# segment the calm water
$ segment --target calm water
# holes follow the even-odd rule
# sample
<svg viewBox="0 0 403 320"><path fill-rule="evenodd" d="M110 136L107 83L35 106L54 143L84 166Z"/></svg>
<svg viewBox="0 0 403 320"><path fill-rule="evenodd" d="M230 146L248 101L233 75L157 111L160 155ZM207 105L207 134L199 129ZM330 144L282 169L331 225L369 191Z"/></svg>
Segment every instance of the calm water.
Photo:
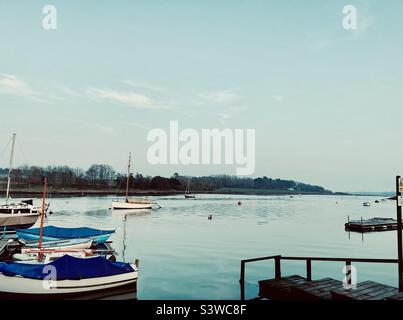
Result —
<svg viewBox="0 0 403 320"><path fill-rule="evenodd" d="M112 213L109 209L113 197L92 197L61 199L50 199L53 213L45 223L60 226L87 226L99 228L116 228L116 233L112 238L114 247L119 254L118 259L130 262L140 258L140 273L138 299L239 299L240 259L279 254L283 255L304 256L385 258L396 258L396 232L383 232L362 235L343 231L348 214L352 219L380 216L395 217L395 204L392 200L367 207L362 206L363 201L375 201L372 197L308 196L290 198L286 196L243 196L199 195L196 200L186 200L181 196L155 198L163 208L152 212L127 215ZM397 268L393 265L378 265L358 264L358 280L363 281L370 278L391 285L397 285ZM273 262L259 262L247 266L246 296L251 298L257 295L257 279L273 277ZM330 276L341 280L343 264L315 262L312 267L314 279ZM282 266L283 274L305 273L305 262L285 262ZM209 214L213 215L212 222L207 219ZM237 206L239 198L244 205Z"/></svg>

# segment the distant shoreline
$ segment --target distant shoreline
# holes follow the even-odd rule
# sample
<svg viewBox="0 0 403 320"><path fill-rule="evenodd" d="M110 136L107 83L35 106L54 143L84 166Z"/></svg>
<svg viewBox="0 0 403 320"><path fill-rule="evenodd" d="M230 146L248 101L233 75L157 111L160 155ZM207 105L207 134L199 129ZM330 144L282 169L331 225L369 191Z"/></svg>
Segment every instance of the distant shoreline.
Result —
<svg viewBox="0 0 403 320"><path fill-rule="evenodd" d="M212 194L235 195L278 195L292 196L301 195L350 195L352 194L336 192L338 193L324 192L320 193L310 192L301 192L286 190L271 190L259 189L255 190L251 189L244 189L220 189L209 191L203 191L193 190L192 193L197 194ZM53 196L64 197L83 196L125 196L125 190L111 190L109 189L105 190L89 189L71 189L67 190L53 189L49 189L47 194L52 197ZM129 196L164 196L183 195L186 191L170 190L138 190L134 191L130 191ZM25 197L42 196L43 191L36 188L34 189L21 189L11 190L11 195L17 195L20 197ZM0 190L0 194L5 194L7 190Z"/></svg>

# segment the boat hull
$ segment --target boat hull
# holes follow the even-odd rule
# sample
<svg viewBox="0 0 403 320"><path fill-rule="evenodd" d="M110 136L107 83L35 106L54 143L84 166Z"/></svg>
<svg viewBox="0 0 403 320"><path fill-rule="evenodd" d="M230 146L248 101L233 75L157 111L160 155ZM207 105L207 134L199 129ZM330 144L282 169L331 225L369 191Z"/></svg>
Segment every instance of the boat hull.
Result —
<svg viewBox="0 0 403 320"><path fill-rule="evenodd" d="M66 239L68 240L60 240L43 242L41 247L42 249L51 250L66 250L85 249L89 249L92 245L92 239L70 239L72 240ZM34 242L36 243L29 243L24 247L21 250L22 253L25 253L34 249L37 249L39 246L39 242Z"/></svg>
<svg viewBox="0 0 403 320"><path fill-rule="evenodd" d="M29 228L34 225L37 221L40 215L37 213L29 213L25 214L0 214L0 228L6 227L6 230L13 230L17 228L21 229L25 229Z"/></svg>
<svg viewBox="0 0 403 320"><path fill-rule="evenodd" d="M27 241L39 241L39 235L21 232L22 231L17 231L17 233L18 237L23 239ZM101 235L89 237L92 240L93 244L100 244L104 243L108 240L111 235L112 234L105 234ZM44 236L43 235L42 240L43 241L53 241L62 240L64 239L54 237Z"/></svg>
<svg viewBox="0 0 403 320"><path fill-rule="evenodd" d="M150 209L156 204L152 203L139 203L121 202L112 202L112 209L115 210L127 210L146 209Z"/></svg>
<svg viewBox="0 0 403 320"><path fill-rule="evenodd" d="M20 277L19 276L11 277L0 274L0 294L1 298L12 299L63 299L80 298L87 299L89 295L94 295L98 294L99 298L104 297L101 293L106 292L110 294L112 290L121 290L137 292L137 283L138 271L133 272L106 277L86 279L76 280L70 280L54 281L50 288L46 287L47 281Z"/></svg>

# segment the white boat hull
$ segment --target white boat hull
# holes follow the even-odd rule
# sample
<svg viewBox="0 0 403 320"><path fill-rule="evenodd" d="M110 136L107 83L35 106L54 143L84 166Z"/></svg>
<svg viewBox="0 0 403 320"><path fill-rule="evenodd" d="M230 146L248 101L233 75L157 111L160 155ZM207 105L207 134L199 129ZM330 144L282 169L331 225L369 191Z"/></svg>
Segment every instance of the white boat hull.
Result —
<svg viewBox="0 0 403 320"><path fill-rule="evenodd" d="M88 239L88 241L72 244L67 244L72 242L68 240L52 241L48 243L44 242L42 249L47 250L68 250L87 249L91 248L92 243L93 241L92 239ZM37 251L38 251L38 246L36 246L28 245L28 246L21 248L21 253L31 253Z"/></svg>
<svg viewBox="0 0 403 320"><path fill-rule="evenodd" d="M52 295L75 294L81 294L126 286L131 284L135 286L138 275L138 271L105 277L76 280L68 280L54 281L52 282L44 280L31 279L18 276L11 277L0 274L0 292L3 294L32 295L48 295L49 297Z"/></svg>
<svg viewBox="0 0 403 320"><path fill-rule="evenodd" d="M121 202L112 202L112 209L117 210L126 210L145 209L150 209L156 204L152 203L139 203Z"/></svg>

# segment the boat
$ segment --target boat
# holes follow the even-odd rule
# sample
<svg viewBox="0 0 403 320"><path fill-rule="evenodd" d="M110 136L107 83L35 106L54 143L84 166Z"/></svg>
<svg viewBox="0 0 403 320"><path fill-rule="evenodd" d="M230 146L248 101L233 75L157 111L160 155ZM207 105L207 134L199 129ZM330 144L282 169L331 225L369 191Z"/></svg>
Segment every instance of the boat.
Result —
<svg viewBox="0 0 403 320"><path fill-rule="evenodd" d="M131 152L129 155L128 170L126 186L126 190L125 201L113 201L112 204L112 209L114 210L143 209L151 209L155 206L159 205L154 201L147 199L129 199L129 183L131 175Z"/></svg>
<svg viewBox="0 0 403 320"><path fill-rule="evenodd" d="M76 239L65 239L61 240L45 241L40 244L37 242L24 242L23 245L25 245L21 248L21 252L24 253L33 249L37 249L37 248L41 247L41 249L56 250L62 250L83 249L87 249L91 248L93 241L91 238L80 238Z"/></svg>
<svg viewBox="0 0 403 320"><path fill-rule="evenodd" d="M195 195L190 193L190 179L188 179L187 186L186 188L184 197L187 199L195 199Z"/></svg>
<svg viewBox="0 0 403 320"><path fill-rule="evenodd" d="M370 202L364 202L363 205L364 206L368 207L372 205L371 204Z"/></svg>
<svg viewBox="0 0 403 320"><path fill-rule="evenodd" d="M0 227L3 228L3 231L14 231L15 228L23 229L32 227L37 221L40 215L41 211L41 207L37 206L34 206L32 199L13 202L11 202L10 190L11 186L11 179L13 168L14 148L15 146L16 134L13 134L12 139L11 151L9 165L8 179L7 184L6 199L5 203L0 205Z"/></svg>
<svg viewBox="0 0 403 320"><path fill-rule="evenodd" d="M49 251L45 250L31 249L33 251L27 251L13 254L12 257L13 261L17 263L41 264L49 263L63 256L68 255L77 258L81 258L83 259L87 257L87 254L85 250L69 251ZM41 254L41 258L38 260L38 254Z"/></svg>
<svg viewBox="0 0 403 320"><path fill-rule="evenodd" d="M96 257L83 259L65 255L49 263L41 264L6 262L0 263L0 294L2 298L11 299L58 299L77 298L80 296L85 296L91 293L106 291L117 288L130 287L135 293L137 284L138 272L138 268L135 264L119 262L113 262L101 257Z"/></svg>
<svg viewBox="0 0 403 320"><path fill-rule="evenodd" d="M149 210L153 208L155 206L157 206L157 202L151 201L147 199L126 199L126 201L125 202L121 202L117 201L112 202L112 208L115 210L143 210L147 209Z"/></svg>
<svg viewBox="0 0 403 320"><path fill-rule="evenodd" d="M52 241L66 239L81 239L83 238L92 240L94 245L97 244L101 244L107 241L111 235L116 231L114 230L103 230L90 228L86 227L72 228L67 228L52 226L43 227L42 238L43 242L42 245L47 241ZM40 235L40 228L31 228L29 229L16 229L17 237L26 241L39 241Z"/></svg>

